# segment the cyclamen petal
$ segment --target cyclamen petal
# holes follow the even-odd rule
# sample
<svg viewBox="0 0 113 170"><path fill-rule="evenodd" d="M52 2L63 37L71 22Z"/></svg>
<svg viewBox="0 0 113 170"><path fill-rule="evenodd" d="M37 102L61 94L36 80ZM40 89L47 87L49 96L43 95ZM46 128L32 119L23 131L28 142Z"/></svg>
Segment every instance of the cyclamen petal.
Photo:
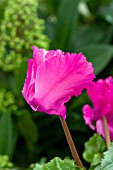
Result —
<svg viewBox="0 0 113 170"><path fill-rule="evenodd" d="M66 116L66 109L64 103L66 103L73 96L77 96L81 94L82 90L88 86L95 77L94 73L93 72L94 70L91 63L87 62L85 57L82 53L76 54L65 53L60 50L53 51L55 50L46 51L42 49L38 49L37 47L33 47L33 49L32 70L31 67L31 62L29 63L30 65L28 68L27 76L22 93L24 97L33 110L38 111L46 112L48 114L58 115L63 117L65 120Z"/></svg>
<svg viewBox="0 0 113 170"><path fill-rule="evenodd" d="M95 128L92 124L93 117L94 113L93 109L88 105L85 105L83 108L84 117L85 123L89 125L92 130L96 129Z"/></svg>
<svg viewBox="0 0 113 170"><path fill-rule="evenodd" d="M40 63L41 63L45 61L45 56L47 52L46 50L42 49L38 49L37 47L33 46L32 45L33 53L33 59L35 62L37 67Z"/></svg>
<svg viewBox="0 0 113 170"><path fill-rule="evenodd" d="M87 86L87 89L88 95L91 100L93 104L93 108L90 107L90 106L86 105L83 108L84 119L87 125L88 124L93 130L92 125L92 121L95 121L96 123L96 128L97 132L101 134L104 138L104 130L103 126L102 121L103 116L105 116L107 120L111 140L113 140L113 78L111 77L109 77L104 80L101 79L96 82L92 82L88 88ZM91 108L89 110L88 107L89 107Z"/></svg>
<svg viewBox="0 0 113 170"><path fill-rule="evenodd" d="M103 136L105 139L105 136L103 126L102 120L98 120L96 123L96 128L97 132ZM110 135L110 139L113 140L113 119L109 122L108 123L108 127Z"/></svg>

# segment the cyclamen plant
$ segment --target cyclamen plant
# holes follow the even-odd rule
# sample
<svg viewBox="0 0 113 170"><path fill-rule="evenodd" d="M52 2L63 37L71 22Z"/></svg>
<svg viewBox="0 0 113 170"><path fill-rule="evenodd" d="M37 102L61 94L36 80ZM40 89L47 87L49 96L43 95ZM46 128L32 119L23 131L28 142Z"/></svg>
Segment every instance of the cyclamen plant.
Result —
<svg viewBox="0 0 113 170"><path fill-rule="evenodd" d="M71 96L76 96L76 97L81 94L82 90L88 86L95 77L94 73L93 72L94 70L91 63L87 62L85 57L81 53L77 54L70 54L69 52L65 53L60 50L55 50L57 51L52 50L48 51L41 49L36 48L38 47L33 46L33 59L29 59L28 62L27 78L26 78L22 93L27 102L32 108L35 111L39 111L44 112L48 114L51 114L60 116L64 119L66 119L66 108L64 104L65 103L70 100Z"/></svg>
<svg viewBox="0 0 113 170"><path fill-rule="evenodd" d="M27 102L31 107L34 111L41 111L51 115L51 114L60 116L60 119L69 145L73 156L77 164L81 167L83 167L82 163L78 155L70 134L67 125L65 121L66 117L66 108L64 104L65 103L72 97L70 96L77 96L81 94L82 90L88 86L95 77L95 76L93 72L94 70L91 63L87 62L86 58L85 57L82 53L76 54L70 54L69 52L65 53L60 50L55 50L57 51L52 50L48 51L41 49L36 48L38 47L33 46L33 59L29 59L28 62L28 66L27 77L23 88L22 93Z"/></svg>
<svg viewBox="0 0 113 170"><path fill-rule="evenodd" d="M88 86L87 89L88 95L91 100L93 104L93 110L89 105L85 105L83 108L84 117L86 124L88 124L93 131L95 128L92 124L92 121L95 121L96 123L96 127L97 132L103 136L105 139L106 137L107 147L111 146L110 145L110 141L111 140L109 139L113 140L113 78L111 77L109 77L104 80L101 79L96 82L92 82L89 88ZM106 124L107 122L108 126L108 129L104 128L107 127ZM108 133L110 133L109 136L108 134ZM110 134L110 138L109 138L109 137ZM108 131L109 128L109 132Z"/></svg>
<svg viewBox="0 0 113 170"><path fill-rule="evenodd" d="M33 59L28 59L28 66L27 75L22 92L25 99L30 106L35 111L45 112L46 114L55 115L59 116L61 121L62 126L68 142L71 151L74 159L76 163L79 167L83 168L83 166L76 149L65 120L66 118L66 110L65 103L70 100L72 96L79 96L84 88L86 88L91 99L94 105L94 110L88 104L83 107L84 118L87 124L93 129L95 128L91 123L93 120L98 122L96 128L99 133L103 135L103 137L108 136L106 139L108 142L109 134L110 130L110 136L112 140L112 124L111 124L113 116L112 115L113 111L112 109L113 99L112 95L113 89L113 80L111 76L105 80L99 80L97 83L92 81L95 77L93 68L91 63L87 61L85 56L81 53L77 54L72 54L68 52L65 53L60 50L53 50L47 51L43 49L40 49L34 46L33 47ZM36 168L33 170L44 170L49 167L54 167L60 163L64 168L63 162L59 158L55 158L55 160L51 161L49 165L44 165L45 168L37 164ZM78 169L73 166L73 162L71 162L72 169ZM103 107L103 102L107 103ZM109 94L108 96L107 89L109 89ZM102 125L102 120L103 118L104 125ZM95 94L95 88L98 91ZM108 122L108 129L107 129L107 120ZM106 146L110 146L110 140L108 145ZM105 149L101 149L102 152ZM99 137L100 142L102 141ZM63 170L66 168L62 169Z"/></svg>

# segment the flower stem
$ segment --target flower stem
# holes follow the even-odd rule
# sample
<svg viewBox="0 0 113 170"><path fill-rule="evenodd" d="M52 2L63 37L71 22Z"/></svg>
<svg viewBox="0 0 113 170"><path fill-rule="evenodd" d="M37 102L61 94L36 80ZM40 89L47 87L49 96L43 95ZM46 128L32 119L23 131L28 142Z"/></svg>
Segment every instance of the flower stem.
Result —
<svg viewBox="0 0 113 170"><path fill-rule="evenodd" d="M110 144L110 136L108 126L108 124L105 116L103 116L103 123L105 136L106 144L107 150L109 148Z"/></svg>
<svg viewBox="0 0 113 170"><path fill-rule="evenodd" d="M82 163L80 159L75 146L73 141L69 130L65 120L61 117L60 118L60 119L64 132L68 143L72 154L75 161L78 166L83 167Z"/></svg>

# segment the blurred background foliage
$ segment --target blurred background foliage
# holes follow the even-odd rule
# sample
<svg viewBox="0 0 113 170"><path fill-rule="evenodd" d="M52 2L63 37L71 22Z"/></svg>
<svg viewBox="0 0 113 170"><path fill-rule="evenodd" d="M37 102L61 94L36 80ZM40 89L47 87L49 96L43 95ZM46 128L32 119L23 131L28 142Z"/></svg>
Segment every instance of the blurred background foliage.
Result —
<svg viewBox="0 0 113 170"><path fill-rule="evenodd" d="M21 92L26 75L27 65L27 58L32 58L32 51L31 46L36 44L39 48L52 49L60 49L64 51L69 51L74 53L82 51L87 58L87 60L92 62L95 69L96 78L105 78L108 76L113 75L113 0L56 0L7 0L0 0L0 155L7 155L8 157L1 156L0 161L7 162L11 161L18 167L28 167L33 162L40 162L44 156L48 160L56 156L63 158L66 156L72 158L58 117L56 116L52 116L41 113L34 113L23 99ZM85 91L83 91L82 95L77 98L74 97L66 104L67 108L67 122L80 155L82 158L82 153L84 149L84 144L93 133L85 124L83 119L82 108L83 105L90 102ZM1 170L3 170L12 168L12 164L8 163L4 163ZM84 165L87 165L84 160Z"/></svg>

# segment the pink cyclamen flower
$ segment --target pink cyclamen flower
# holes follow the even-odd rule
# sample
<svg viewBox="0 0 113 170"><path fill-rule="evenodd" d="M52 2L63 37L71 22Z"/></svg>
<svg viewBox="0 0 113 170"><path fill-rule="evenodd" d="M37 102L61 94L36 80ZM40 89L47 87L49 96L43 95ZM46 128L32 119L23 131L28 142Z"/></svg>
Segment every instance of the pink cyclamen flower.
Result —
<svg viewBox="0 0 113 170"><path fill-rule="evenodd" d="M22 92L23 95L27 102L31 107L34 111L46 112L48 114L59 115L63 117L64 120L66 117L66 108L64 104L65 103L72 97L70 96L76 96L80 95L82 90L93 80L95 76L93 72L93 68L91 63L87 62L85 57L81 53L77 54L71 54L68 52L65 53L60 50L53 51L55 50L46 51L33 46L33 59L29 59L28 62L28 66L27 75L24 86Z"/></svg>
<svg viewBox="0 0 113 170"><path fill-rule="evenodd" d="M94 130L95 128L92 124L92 121L94 121L96 122L96 129L98 133L105 137L103 125L102 120L103 116L105 116L107 120L110 135L110 139L113 140L113 78L111 77L109 77L104 80L101 79L96 82L92 82L88 88L87 86L87 89L88 95L91 100L93 105L93 110L89 105L85 105L83 108L84 117L86 124L87 124L91 127L90 128Z"/></svg>

